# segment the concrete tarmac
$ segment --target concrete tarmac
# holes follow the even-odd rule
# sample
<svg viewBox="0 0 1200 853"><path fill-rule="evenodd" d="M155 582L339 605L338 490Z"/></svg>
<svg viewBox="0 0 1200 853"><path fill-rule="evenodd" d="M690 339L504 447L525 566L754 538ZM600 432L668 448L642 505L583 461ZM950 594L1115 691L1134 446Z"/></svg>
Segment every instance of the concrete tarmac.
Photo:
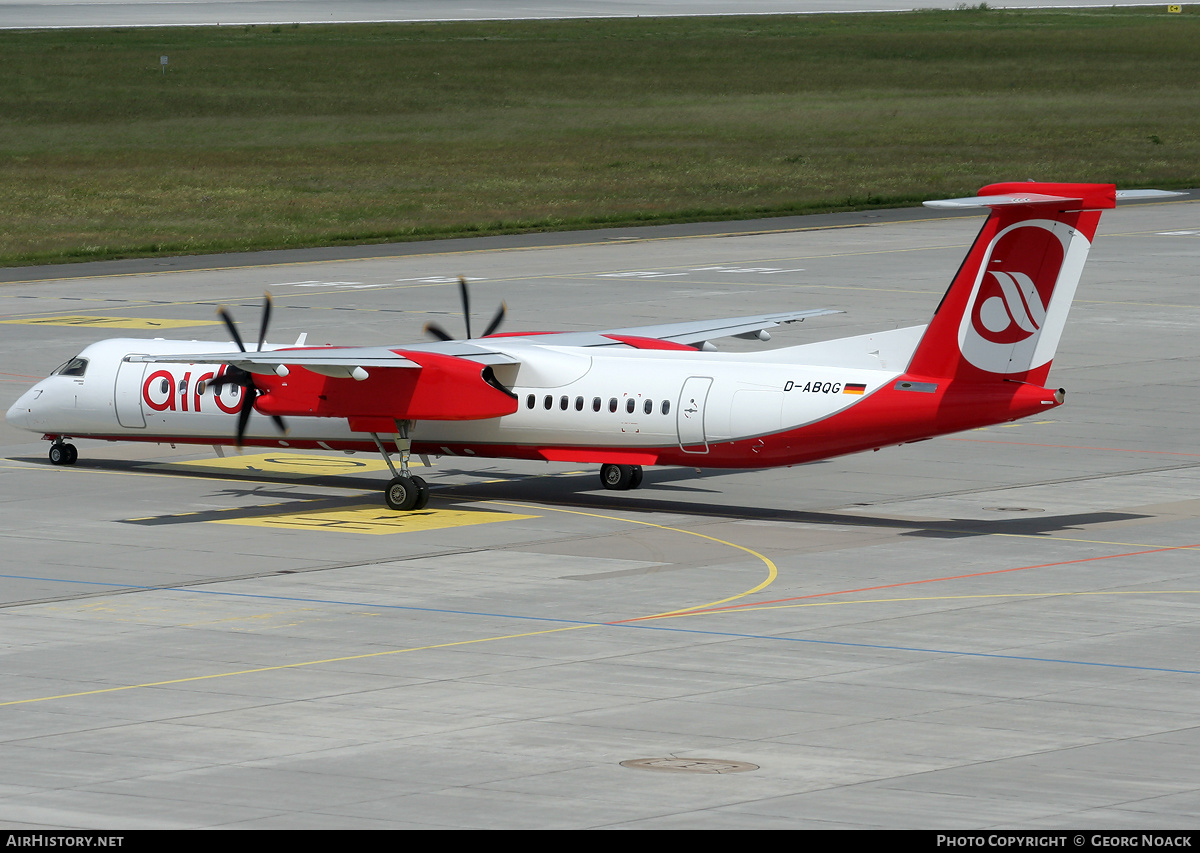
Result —
<svg viewBox="0 0 1200 853"><path fill-rule="evenodd" d="M1184 200L1106 212L1051 374L1068 402L1043 418L801 467L753 473L649 468L638 492L601 491L595 467L444 458L423 474L434 488L429 511L400 517L382 505L383 464L377 457L253 449L221 459L204 448L80 441L77 466L53 468L38 437L0 424L0 825L17 828L637 827L642 828L1195 828L1200 810L1200 559L1200 297L1200 203ZM650 228L577 235L565 246L533 236L495 243L430 243L366 257L205 263L46 269L0 285L0 406L95 339L120 336L220 338L213 307L223 302L252 330L265 288L277 300L271 340L394 345L419 339L426 320L459 329L455 276L470 276L478 319L507 299L509 328L591 329L822 306L846 311L779 330L770 347L926 322L982 220L922 214L840 222L797 219L771 228Z"/></svg>

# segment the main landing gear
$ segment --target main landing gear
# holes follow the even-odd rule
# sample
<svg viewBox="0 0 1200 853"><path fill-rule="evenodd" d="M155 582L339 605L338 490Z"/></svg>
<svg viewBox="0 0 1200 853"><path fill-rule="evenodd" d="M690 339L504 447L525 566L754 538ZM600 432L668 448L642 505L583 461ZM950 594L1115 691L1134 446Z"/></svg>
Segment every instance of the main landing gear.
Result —
<svg viewBox="0 0 1200 853"><path fill-rule="evenodd" d="M385 500L391 509L399 511L419 510L424 508L428 503L430 491L426 482L420 476L407 476L399 475L390 480L385 490Z"/></svg>
<svg viewBox="0 0 1200 853"><path fill-rule="evenodd" d="M395 442L400 458L400 468L398 472L377 433L370 434L393 476L385 488L384 494L386 502L391 509L399 511L407 511L424 509L428 503L430 495L429 487L423 478L411 475L409 469L409 461L411 446L409 433L413 422L396 420L397 434Z"/></svg>
<svg viewBox="0 0 1200 853"><path fill-rule="evenodd" d="M72 444L63 442L61 438L57 438L52 444L49 450L48 456L49 460L52 464L57 466L64 465L73 465L77 462L78 456L78 449Z"/></svg>
<svg viewBox="0 0 1200 853"><path fill-rule="evenodd" d="M605 464L601 467L600 477L601 483L606 490L628 490L640 488L643 478L643 470L641 465L627 465Z"/></svg>

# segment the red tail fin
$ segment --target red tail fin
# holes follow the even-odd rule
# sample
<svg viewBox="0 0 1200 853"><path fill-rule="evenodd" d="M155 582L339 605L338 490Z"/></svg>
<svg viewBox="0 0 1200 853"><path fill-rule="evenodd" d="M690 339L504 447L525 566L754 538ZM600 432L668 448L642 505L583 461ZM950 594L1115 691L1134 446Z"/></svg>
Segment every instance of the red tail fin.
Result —
<svg viewBox="0 0 1200 853"><path fill-rule="evenodd" d="M978 197L925 203L931 208L989 207L992 211L958 271L915 352L907 372L909 376L958 381L994 381L1000 378L1044 385L1102 210L1115 207L1114 185L1042 183L999 183L982 188Z"/></svg>

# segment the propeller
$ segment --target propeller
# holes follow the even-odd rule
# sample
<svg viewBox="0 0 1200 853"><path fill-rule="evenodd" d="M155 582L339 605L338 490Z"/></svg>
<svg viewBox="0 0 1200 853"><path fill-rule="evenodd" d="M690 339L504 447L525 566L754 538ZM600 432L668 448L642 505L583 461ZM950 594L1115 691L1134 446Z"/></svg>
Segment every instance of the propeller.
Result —
<svg viewBox="0 0 1200 853"><path fill-rule="evenodd" d="M229 365L224 373L207 383L214 389L214 394L218 394L225 385L235 385L243 389L241 404L239 408L236 435L236 445L241 448L247 425L256 399L263 393L254 383L253 374L239 367ZM224 322L239 350L244 353L248 352L231 314L224 306L219 306L217 313ZM264 345L272 307L272 300L269 293L264 294L264 303L256 352L261 352ZM288 432L286 425L281 417L274 415L270 417L277 428L284 433Z"/></svg>
<svg viewBox="0 0 1200 853"><path fill-rule="evenodd" d="M458 280L466 331L466 340L472 340L470 314L470 302L469 291L466 279L460 276ZM499 328L506 316L506 306L503 301L499 308L486 328L482 337L490 336ZM425 325L424 332L443 341L457 340L436 323L430 322Z"/></svg>

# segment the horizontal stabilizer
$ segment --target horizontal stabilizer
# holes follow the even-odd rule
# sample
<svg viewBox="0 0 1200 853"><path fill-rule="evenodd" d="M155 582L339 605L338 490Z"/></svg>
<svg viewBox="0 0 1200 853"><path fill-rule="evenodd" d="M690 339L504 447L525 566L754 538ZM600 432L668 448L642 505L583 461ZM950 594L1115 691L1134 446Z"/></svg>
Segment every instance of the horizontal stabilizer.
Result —
<svg viewBox="0 0 1200 853"><path fill-rule="evenodd" d="M1117 200L1158 199L1163 198L1184 196L1188 193L1181 192L1150 189L1134 189L1130 190L1118 190L1116 193Z"/></svg>
<svg viewBox="0 0 1200 853"><path fill-rule="evenodd" d="M1022 206L1056 208L1061 210L1072 209L1106 209L1114 207L1117 200L1159 199L1187 195L1183 193L1152 189L1137 189L1114 191L1111 185L1068 184L1033 184L1029 182L1023 186L1031 188L1035 187L1042 192L1025 191L1020 183L995 184L981 189L978 196L972 197L925 201L924 206L937 209L1001 208Z"/></svg>
<svg viewBox="0 0 1200 853"><path fill-rule="evenodd" d="M940 209L991 208L1022 205L1039 205L1082 204L1084 199L1031 193L1016 195L996 195L925 201L923 206Z"/></svg>

